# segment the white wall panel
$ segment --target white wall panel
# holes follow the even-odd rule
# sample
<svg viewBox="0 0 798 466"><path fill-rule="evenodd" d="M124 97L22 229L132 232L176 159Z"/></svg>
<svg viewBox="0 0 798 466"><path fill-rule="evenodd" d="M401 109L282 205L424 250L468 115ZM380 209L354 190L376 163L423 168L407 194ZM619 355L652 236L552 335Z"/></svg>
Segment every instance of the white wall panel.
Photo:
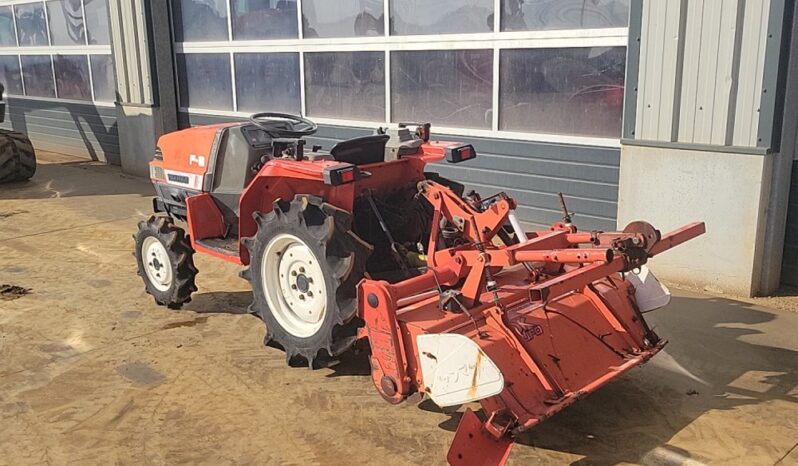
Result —
<svg viewBox="0 0 798 466"><path fill-rule="evenodd" d="M640 63L639 93L635 134L640 138L647 140L671 140L675 128L673 115L678 106L680 88L676 86L681 67L680 46L680 24L686 0L643 2L643 19L641 35L642 41Z"/></svg>
<svg viewBox="0 0 798 466"><path fill-rule="evenodd" d="M697 101L698 100L699 72L701 61L701 49L700 44L705 4L705 0L693 0L688 3L687 18L683 32L685 43L690 45L684 47L683 73L681 78L681 82L676 84L681 86L681 98L680 113L678 116L678 140L683 141L692 141L694 137Z"/></svg>
<svg viewBox="0 0 798 466"><path fill-rule="evenodd" d="M737 21L739 0L721 0L720 5L720 14L717 31L717 60L714 76L710 77L708 72L704 79L708 82L705 91L709 100L711 94L712 106L705 107L706 115L701 126L703 138L711 144L718 145L726 145L727 128L730 122L732 95L737 72L735 68Z"/></svg>
<svg viewBox="0 0 798 466"><path fill-rule="evenodd" d="M698 48L700 55L699 65L696 69L685 70L685 80L694 72L697 76L697 91L695 101L687 104L681 111L690 111L695 114L692 138L688 139L679 138L679 142L688 142L709 144L714 110L714 88L717 83L719 56L722 52L719 39L720 25L725 0L704 0L704 13L699 21L691 23L688 18L686 48ZM691 28L698 28L692 34Z"/></svg>
<svg viewBox="0 0 798 466"><path fill-rule="evenodd" d="M735 124L732 143L736 146L755 146L757 142L759 115L759 104L761 96L767 30L769 16L770 0L746 1L740 55L740 72L735 111Z"/></svg>
<svg viewBox="0 0 798 466"><path fill-rule="evenodd" d="M758 232L765 216L761 183L770 158L755 155L633 146L622 146L618 208L618 225L622 227L645 212L646 219L664 231L669 231L690 222L701 220L706 222L708 233L658 257L649 266L662 279L691 286L741 295L749 295L758 292L756 281L757 249L762 244L762 237ZM657 176L645 176L654 172Z"/></svg>
<svg viewBox="0 0 798 466"><path fill-rule="evenodd" d="M732 99L732 91L735 78L735 38L739 0L704 0L696 3L696 14L688 14L685 36L685 65L683 75L683 84L689 91L682 94L681 114L679 118L679 142L703 144L724 145L729 121L729 106Z"/></svg>
<svg viewBox="0 0 798 466"><path fill-rule="evenodd" d="M643 2L635 130L635 138L640 140L720 146L756 147L765 60L765 48L771 0L658 0Z"/></svg>

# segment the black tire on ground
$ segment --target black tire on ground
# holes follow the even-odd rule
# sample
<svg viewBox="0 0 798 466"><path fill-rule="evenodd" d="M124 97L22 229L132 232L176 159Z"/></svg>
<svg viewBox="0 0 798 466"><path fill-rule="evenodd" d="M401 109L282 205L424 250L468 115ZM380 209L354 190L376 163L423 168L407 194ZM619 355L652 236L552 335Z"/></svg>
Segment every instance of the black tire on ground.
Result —
<svg viewBox="0 0 798 466"><path fill-rule="evenodd" d="M36 168L36 161L34 149L28 137L22 133L4 130L0 130L0 183L6 183L24 181L29 179L35 174Z"/></svg>
<svg viewBox="0 0 798 466"><path fill-rule="evenodd" d="M251 282L254 299L249 311L259 315L268 328L264 344L284 349L289 365L298 357L303 358L312 369L316 358L334 357L346 351L355 341L360 320L357 316L357 284L365 275L366 261L373 248L351 231L352 218L350 214L314 196L298 195L290 202L275 202L272 212L253 214L258 226L257 235L243 240L250 253L251 264L241 275ZM311 292L306 302L295 302L296 307L289 307L288 301L294 299L285 291L271 295L272 302L284 303L280 310L283 321L302 322L295 311L302 312L309 310L311 305L323 310L315 323L298 331L282 323L270 307L265 275L269 274L268 267L273 267L272 275L279 283L303 293ZM309 250L320 268L308 271L309 283L314 284L308 288L303 268L291 286L288 278L279 278L285 257L279 245L271 243L285 237L291 246ZM311 272L323 275L314 281ZM293 275L285 268L286 277ZM323 279L324 285L319 284L319 278Z"/></svg>
<svg viewBox="0 0 798 466"><path fill-rule="evenodd" d="M193 262L193 256L194 252L183 229L174 225L171 218L159 216L151 216L148 220L139 222L137 233L133 237L135 241L135 255L137 262L138 274L144 280L146 292L154 297L157 304L167 306L173 309L179 309L182 305L191 301L191 294L196 291L195 278L198 272ZM161 273L172 278L166 283L157 283ZM159 251L155 239L163 248L163 252Z"/></svg>

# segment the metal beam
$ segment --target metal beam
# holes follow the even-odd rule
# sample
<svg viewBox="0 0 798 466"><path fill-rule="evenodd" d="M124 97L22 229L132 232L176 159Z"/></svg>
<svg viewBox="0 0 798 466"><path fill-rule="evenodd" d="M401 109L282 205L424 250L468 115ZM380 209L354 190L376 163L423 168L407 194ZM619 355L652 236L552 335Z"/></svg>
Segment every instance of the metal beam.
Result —
<svg viewBox="0 0 798 466"><path fill-rule="evenodd" d="M784 38L789 37L789 33L785 36L784 31L785 23L789 24L791 19L786 17L788 12L784 0L771 0L765 50L765 59L759 109L759 121L756 147L771 148L774 153L779 151L782 115L784 107L784 91L785 75L784 68L789 51L789 43L785 44Z"/></svg>
<svg viewBox="0 0 798 466"><path fill-rule="evenodd" d="M625 139L634 139L635 135L635 131L640 63L643 0L631 0L630 4L626 70L625 75L624 108L622 137Z"/></svg>

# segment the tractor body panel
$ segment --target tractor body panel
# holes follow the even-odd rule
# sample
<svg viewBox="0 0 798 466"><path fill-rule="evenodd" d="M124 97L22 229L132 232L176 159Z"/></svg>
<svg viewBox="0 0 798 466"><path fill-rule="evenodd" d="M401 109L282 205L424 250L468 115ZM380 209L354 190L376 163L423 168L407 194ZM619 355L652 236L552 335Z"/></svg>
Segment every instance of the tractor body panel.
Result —
<svg viewBox="0 0 798 466"><path fill-rule="evenodd" d="M188 177L193 182L204 176L208 171L214 152L223 129L233 126L232 124L220 124L216 125L196 127L167 134L158 139L158 146L162 155L162 167L169 172ZM204 189L201 178L198 183L191 183L192 188L198 190ZM168 181L175 182L174 177L170 179L167 175Z"/></svg>
<svg viewBox="0 0 798 466"><path fill-rule="evenodd" d="M248 251L238 239L254 235L257 227L252 214L270 212L275 202L290 200L300 193L315 196L351 213L356 199L367 191L381 192L425 180L424 167L429 163L446 159L455 163L473 158L476 154L470 145L445 141L424 141L415 152L396 159L356 165L358 176L344 183L334 184L328 179L330 171L347 169L351 164L337 161L326 152L316 151L307 158L300 160L276 156L270 143L272 139L261 130L246 123L228 123L190 128L165 135L158 140L158 155L150 164L151 178L159 195L154 204L156 211L165 211L187 221L192 245L197 250L227 261L245 265L250 264ZM213 245L202 243L208 240L215 240Z"/></svg>
<svg viewBox="0 0 798 466"><path fill-rule="evenodd" d="M348 212L353 210L355 199L368 189L380 191L410 183L415 183L424 180L424 167L427 162L423 158L407 157L399 160L359 166L360 170L369 175L360 179L337 186L328 185L324 179L324 170L340 168L342 163L333 161L301 162L282 160L272 160L264 166L250 185L241 195L239 233L240 237L252 236L258 228L251 215L256 212L270 212L275 201L291 199L298 194L308 194L322 198L331 204ZM249 264L248 252L242 247L241 258L243 264Z"/></svg>

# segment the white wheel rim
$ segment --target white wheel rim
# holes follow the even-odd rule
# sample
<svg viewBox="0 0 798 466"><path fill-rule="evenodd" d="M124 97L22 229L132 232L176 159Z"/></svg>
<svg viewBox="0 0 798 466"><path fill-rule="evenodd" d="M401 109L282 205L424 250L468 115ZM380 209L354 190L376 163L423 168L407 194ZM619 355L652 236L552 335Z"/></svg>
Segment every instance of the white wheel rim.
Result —
<svg viewBox="0 0 798 466"><path fill-rule="evenodd" d="M296 236L289 234L280 234L271 239L267 245L261 263L261 278L266 300L273 316L285 330L297 337L304 338L314 335L322 326L327 309L327 292L322 269L316 257L308 246Z"/></svg>
<svg viewBox="0 0 798 466"><path fill-rule="evenodd" d="M165 247L156 237L150 236L144 239L141 249L141 254L145 272L150 283L159 291L166 291L171 287L173 279L173 274L172 265Z"/></svg>

